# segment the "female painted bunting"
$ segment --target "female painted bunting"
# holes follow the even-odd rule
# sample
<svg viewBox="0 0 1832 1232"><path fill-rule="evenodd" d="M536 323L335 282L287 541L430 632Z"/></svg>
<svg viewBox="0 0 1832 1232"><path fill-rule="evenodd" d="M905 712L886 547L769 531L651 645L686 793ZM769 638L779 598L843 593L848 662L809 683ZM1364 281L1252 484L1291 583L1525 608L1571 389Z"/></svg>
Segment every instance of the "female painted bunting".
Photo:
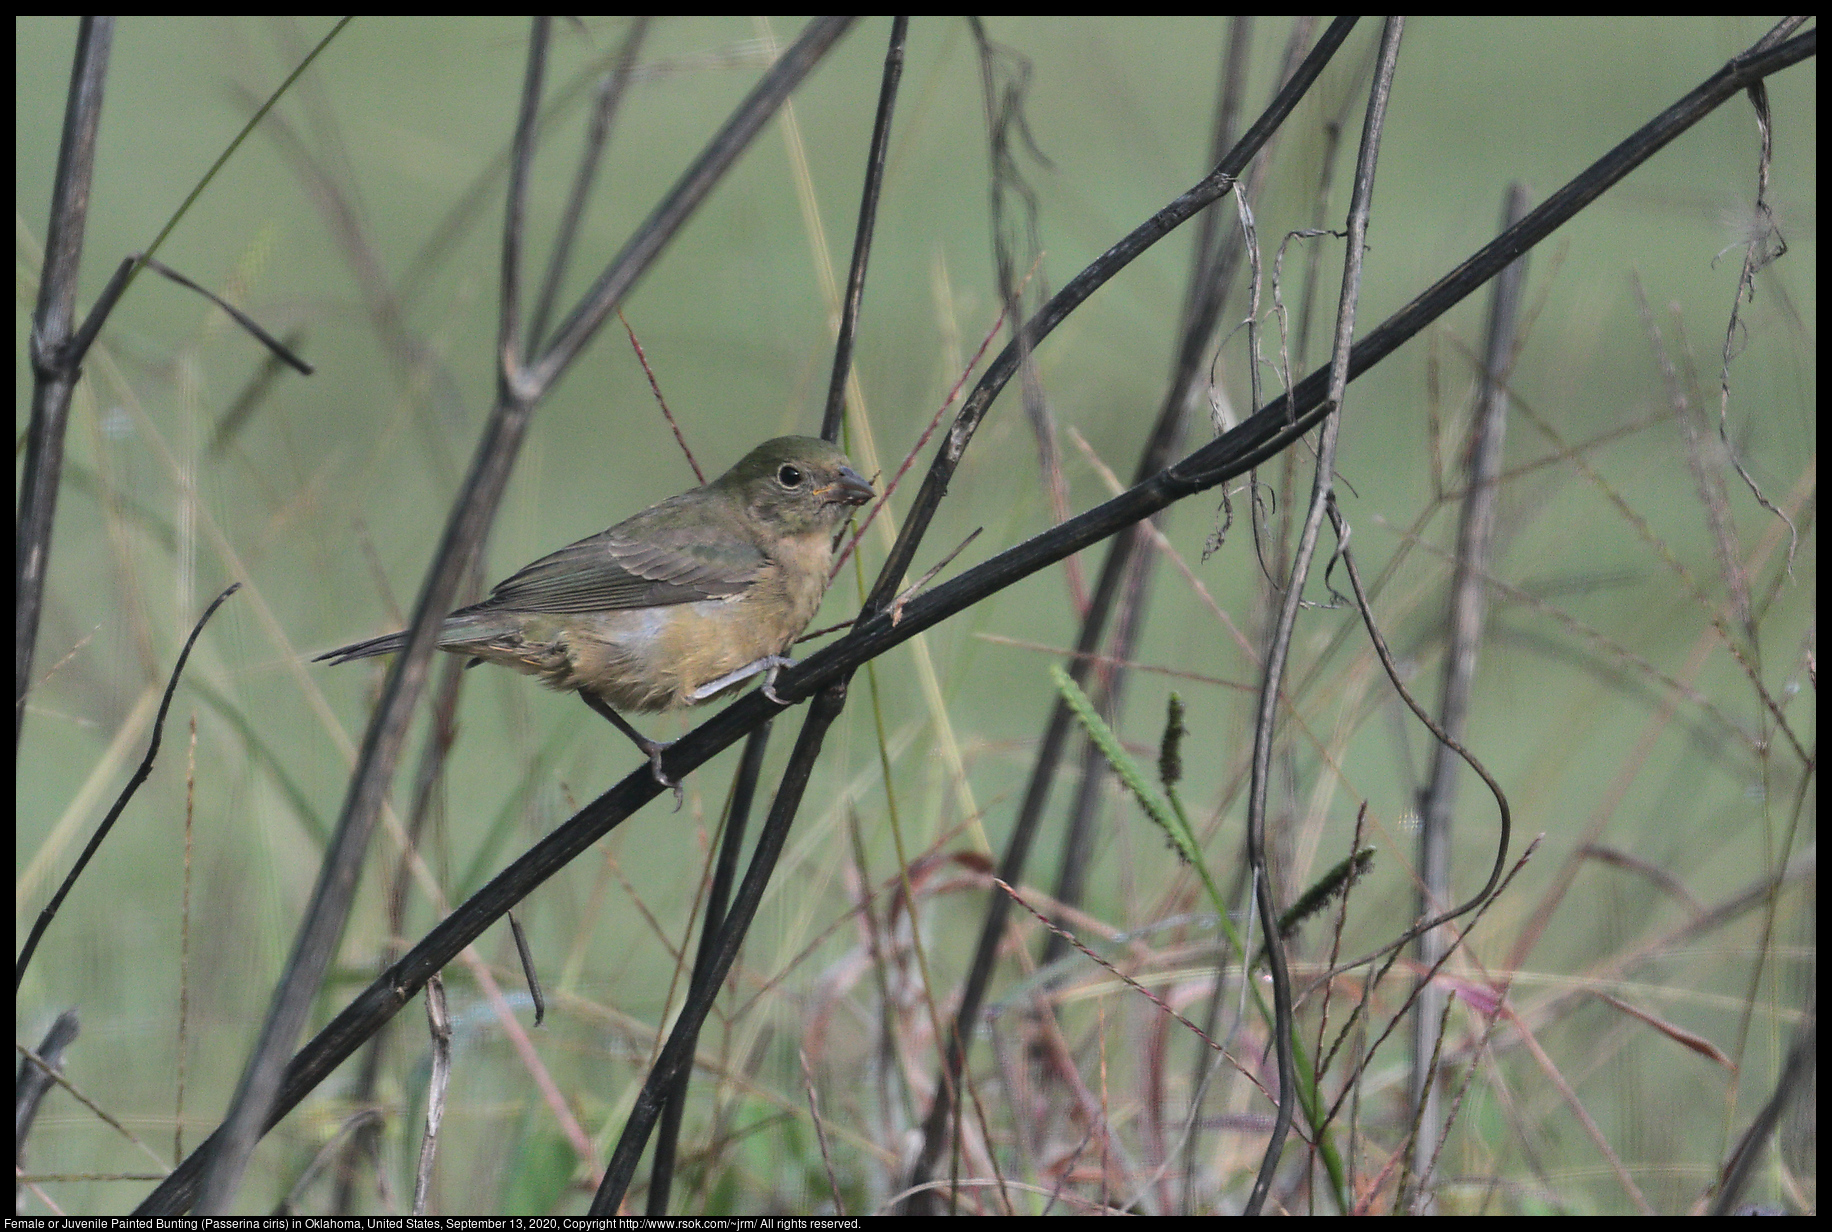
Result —
<svg viewBox="0 0 1832 1232"><path fill-rule="evenodd" d="M714 481L651 506L609 529L535 561L495 587L488 599L450 614L440 629L438 648L530 673L555 690L579 692L585 703L616 725L648 756L658 781L680 789L662 774L661 753L668 745L640 735L617 711L650 712L702 703L763 672L767 692L787 650L816 614L826 588L834 535L852 509L876 495L836 446L818 437L785 436L764 442ZM399 651L406 644L404 631L341 647L313 660L340 663Z"/></svg>

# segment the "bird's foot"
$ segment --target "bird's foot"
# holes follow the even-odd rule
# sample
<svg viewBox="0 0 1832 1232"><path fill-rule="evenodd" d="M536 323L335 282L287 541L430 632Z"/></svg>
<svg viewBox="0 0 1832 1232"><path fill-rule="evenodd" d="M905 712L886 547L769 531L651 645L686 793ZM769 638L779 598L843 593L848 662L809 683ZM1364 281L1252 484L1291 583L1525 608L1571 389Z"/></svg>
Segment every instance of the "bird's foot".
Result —
<svg viewBox="0 0 1832 1232"><path fill-rule="evenodd" d="M795 665L795 661L787 656L769 656L771 662L760 689L766 698L776 705L786 707L790 704L777 696L773 687L780 671L783 667Z"/></svg>
<svg viewBox="0 0 1832 1232"><path fill-rule="evenodd" d="M792 666L795 661L784 655L765 655L731 672L700 685L688 694L689 700L696 703L707 699L740 682L760 673L768 672L762 689L771 702L785 707L789 704L775 695L773 685L777 673L783 666Z"/></svg>
<svg viewBox="0 0 1832 1232"><path fill-rule="evenodd" d="M675 800L674 811L679 813L684 801L684 790L679 781L669 779L663 770L662 755L672 745L673 741L661 742L646 739L639 746L648 757L653 776L660 785L671 790Z"/></svg>

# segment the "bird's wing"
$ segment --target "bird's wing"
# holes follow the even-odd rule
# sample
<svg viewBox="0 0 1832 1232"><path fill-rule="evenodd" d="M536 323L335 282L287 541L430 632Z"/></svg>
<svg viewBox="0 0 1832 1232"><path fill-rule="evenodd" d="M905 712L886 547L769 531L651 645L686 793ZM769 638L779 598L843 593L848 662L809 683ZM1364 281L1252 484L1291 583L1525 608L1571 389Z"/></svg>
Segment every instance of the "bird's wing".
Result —
<svg viewBox="0 0 1832 1232"><path fill-rule="evenodd" d="M564 548L530 564L494 588L490 597L474 609L575 613L654 607L739 595L747 589L770 562L763 552L747 539L729 532L711 535L702 524L680 525L674 499L653 507L608 530Z"/></svg>

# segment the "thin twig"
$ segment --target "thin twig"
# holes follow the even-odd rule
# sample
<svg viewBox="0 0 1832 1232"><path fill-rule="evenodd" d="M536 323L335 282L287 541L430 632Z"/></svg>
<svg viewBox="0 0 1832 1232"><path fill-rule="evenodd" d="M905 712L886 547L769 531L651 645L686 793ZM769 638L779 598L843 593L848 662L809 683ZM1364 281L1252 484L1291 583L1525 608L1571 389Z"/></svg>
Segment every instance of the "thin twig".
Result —
<svg viewBox="0 0 1832 1232"><path fill-rule="evenodd" d="M426 984L423 995L429 1025L431 1064L424 1128L415 1176L412 1209L415 1216L425 1213L436 1149L445 1109L450 1076L452 1025L447 1011L443 983L440 977L434 976Z"/></svg>
<svg viewBox="0 0 1832 1232"><path fill-rule="evenodd" d="M839 442L862 297L883 182L892 122L902 73L909 22L908 16L895 16L882 74L877 110L865 168L865 176L845 296L843 300L828 393L820 435L831 442Z"/></svg>
<svg viewBox="0 0 1832 1232"><path fill-rule="evenodd" d="M16 993L21 985L38 944L62 903L128 804L151 773L161 744L164 724L174 694L192 649L205 626L223 602L241 588L241 582L232 584L216 597L194 625L174 665L162 697L146 752L138 766L51 899L39 914L16 961Z"/></svg>
<svg viewBox="0 0 1832 1232"><path fill-rule="evenodd" d="M1464 736L1487 614L1486 575L1490 572L1500 491L1498 485L1507 421L1506 379L1516 353L1516 331L1527 271L1524 257L1494 280L1476 411L1466 455L1466 493L1462 505L1447 614L1449 635L1438 717L1443 730L1459 740ZM1417 916L1429 915L1449 903L1451 835L1459 762L1447 746L1437 743L1419 805L1418 869L1420 880ZM1448 1000L1436 986L1425 986L1414 1010L1412 1096L1417 1108L1410 1167L1417 1168L1417 1201L1430 1211L1431 1173L1420 1165L1437 1154L1438 1087L1427 1079L1427 1069L1435 1070ZM1516 182L1509 189L1501 209L1500 230L1513 225L1528 211L1525 187ZM1418 938L1417 959L1422 967L1434 967L1445 940L1435 929Z"/></svg>
<svg viewBox="0 0 1832 1232"><path fill-rule="evenodd" d="M704 486L707 482L706 477L665 400L657 379L647 359L645 351L620 307L617 311L618 319L623 325L631 345L648 380L659 408L700 485Z"/></svg>
<svg viewBox="0 0 1832 1232"><path fill-rule="evenodd" d="M1270 640L1256 724L1247 823L1249 860L1258 878L1256 897L1273 986L1273 1019L1270 1030L1277 1052L1280 1085L1276 1120L1243 1213L1257 1216L1265 1204L1299 1099L1292 1033L1292 995L1284 945L1278 934L1279 914L1266 855L1266 800L1278 697L1306 579L1326 512L1333 509L1333 470L1343 402L1346 393L1365 242L1378 152L1403 28L1403 18L1388 18L1383 31L1380 56L1366 111L1347 228L1349 233L1323 427L1318 447L1312 500L1294 560L1278 624Z"/></svg>
<svg viewBox="0 0 1832 1232"><path fill-rule="evenodd" d="M1008 310L1003 307L979 347L964 367L926 427L906 454L900 466L885 485L882 495L872 503L843 548L836 553L829 575L830 583L848 560L880 511L887 505L891 497L939 425L941 417L958 398L961 390L1002 327Z"/></svg>
<svg viewBox="0 0 1832 1232"><path fill-rule="evenodd" d="M805 1090L811 1118L815 1130L818 1147L826 1173L836 1213L842 1218L846 1217L845 1205L834 1169L831 1151L828 1144L824 1121L821 1115L811 1067L805 1049L798 1049L798 1056L803 1073Z"/></svg>
<svg viewBox="0 0 1832 1232"><path fill-rule="evenodd" d="M975 527L956 548L945 556L902 592L893 603L890 610L890 616L893 626L900 621L903 607L983 532L984 527Z"/></svg>
<svg viewBox="0 0 1832 1232"><path fill-rule="evenodd" d="M992 883L1064 942L1151 1002L1162 1013L1184 1026L1208 1048L1224 1059L1261 1091L1272 1102L1273 1095L1249 1068L1227 1053L1223 1046L1160 997L1087 947L1079 938L1042 914L1023 899L1011 885L994 876Z"/></svg>
<svg viewBox="0 0 1832 1232"><path fill-rule="evenodd" d="M612 122L627 87L650 20L646 15L634 17L617 53L615 67L602 79L591 113L571 193L561 219L538 302L525 341L529 349L540 346L566 273L573 246L595 185L602 154L608 143Z"/></svg>
<svg viewBox="0 0 1832 1232"><path fill-rule="evenodd" d="M533 1026L540 1027L544 1019L545 1004L537 969L521 922L512 911L507 914L518 957L535 1011Z"/></svg>

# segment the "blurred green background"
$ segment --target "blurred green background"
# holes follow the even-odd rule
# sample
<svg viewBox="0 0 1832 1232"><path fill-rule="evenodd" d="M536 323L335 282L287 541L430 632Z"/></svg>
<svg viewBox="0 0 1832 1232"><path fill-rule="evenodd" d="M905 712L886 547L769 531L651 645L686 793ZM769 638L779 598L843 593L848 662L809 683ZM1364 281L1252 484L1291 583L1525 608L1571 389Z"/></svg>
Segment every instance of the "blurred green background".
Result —
<svg viewBox="0 0 1832 1232"><path fill-rule="evenodd" d="M395 628L414 595L493 392L502 176L527 49L525 20L361 19L345 30L188 212L159 257L301 343L316 376L285 376L219 449L219 423L264 356L218 309L159 278L141 277L111 320L76 398L17 790L16 927L21 937L140 755L157 692L192 620L228 581L247 580L199 643L157 769L49 933L15 1011L18 1038L34 1042L59 1008L81 1007L70 1075L168 1159L172 1141L188 723L197 723L185 1146L216 1124L285 957L380 669L307 665L320 649ZM1749 104L1736 99L1679 139L1532 255L1516 396L1571 444L1638 424L1583 457L1644 523L1640 527L1568 461L1510 473L1497 571L1712 700L1711 713L1525 604L1496 601L1467 741L1513 793L1517 832L1548 844L1488 925L1511 939L1590 823L1709 902L1772 871L1800 792L1800 763L1779 738L1765 759L1726 726L1767 733L1771 720L1706 618L1725 599L1708 526L1634 293L1639 278L1665 340L1715 407L1720 354L1754 194L1757 138ZM1510 179L1542 198L1760 36L1768 18L1418 21L1408 25L1382 153L1359 322L1364 333L1491 236ZM833 333L825 279L844 277L888 20L856 25L653 267L623 306L688 441L711 474L770 434L817 430ZM914 22L856 359L866 416L849 438L860 469L894 471L994 322L985 130L975 45L960 20ZM1224 32L1221 20L992 19L992 36L1028 59L1041 279L1051 290L1203 174ZM657 1019L735 753L691 778L687 810L646 809L523 905L550 985L602 1009L559 1013L544 1040L589 1133L615 1132L649 1049L639 1028ZM911 850L1001 847L1051 698L1045 656L975 634L1066 646L1077 627L1060 566L1000 594L925 639L968 778L956 782L910 646L888 655L875 674ZM133 18L117 27L78 301L85 310L118 260L149 242L252 110L332 24L323 19ZM630 750L576 703L503 671L469 674L430 864L453 902L636 764ZM486 551L489 581L694 482L614 320L538 411ZM1408 813L1428 742L1368 672L1363 638L1315 662L1352 612L1321 611L1299 629L1295 670L1325 672L1302 711L1329 757L1301 739L1275 807L1300 820L1293 882L1340 858L1364 797L1384 855L1350 922L1374 941L1410 914ZM1732 375L1731 437L1763 490L1810 528L1816 451L1816 61L1768 82L1777 127L1771 194L1790 252L1762 274ZM584 289L803 19L669 19L653 24L615 129L562 305ZM1080 310L1037 351L1074 510L1108 494L1068 430L1126 477L1164 396L1194 227L1162 241ZM1433 499L1433 417L1443 473L1453 475L1485 300L1478 294L1351 388L1338 467L1365 571L1379 570ZM1755 1103L1715 1067L1602 1013L1561 1018L1547 1039L1663 1210L1682 1209ZM745 963L771 975L848 910L846 816L857 814L877 880L894 870L871 702L863 675L828 747ZM1173 684L1190 705L1187 801L1209 810L1246 747L1253 665L1181 578L1162 566L1138 660L1245 686L1134 679L1121 734L1153 745ZM16 435L31 405L26 346L76 22L16 20ZM460 1045L500 1065L461 1067L439 1210L491 1210L551 1128L500 1033L481 1020ZM1050 525L1032 434L1012 389L980 430L915 566L921 571L981 525L955 572ZM1329 224L1339 226L1377 22L1365 22L1284 133L1257 219L1268 271L1279 236L1308 222L1327 118L1349 116ZM537 284L572 173L591 84L621 43L623 18L556 22L547 129L532 185L528 285ZM1585 870L1529 962L1547 988L1684 914L1632 876ZM1764 939L1754 927L1638 972L1661 1012L1733 1048ZM1747 657L1810 749L1816 539L1810 529ZM1144 924L1175 864L1121 800L1101 837L1088 909L1124 928ZM1423 697L1435 698L1445 566L1416 549L1382 595L1388 637ZM31 1145L34 1172L148 1171L151 1162L67 1099L53 1095ZM339 1118L334 1079L259 1152L238 1210L267 1209ZM385 941L379 875L367 882L316 1025L366 982ZM1549 1112L1561 1201L1587 1211L1626 1209L1562 1110ZM1235 535L1197 573L1242 629L1261 581L1237 498ZM1767 967L1745 1067L1746 1091L1763 1091L1784 1028L1787 970ZM963 892L935 899L925 930L952 989L982 901ZM1730 503L1759 588L1773 585L1786 539L1731 475ZM826 1186L754 1166L732 1209L814 1208ZM1491 806L1464 780L1457 881L1472 888L1489 860ZM125 1212L146 1185L91 1181L50 1187L70 1212ZM1248 115L1269 96L1288 25L1257 24ZM1166 533L1194 566L1216 505L1205 496L1172 511ZM791 1031L807 982L848 943L845 929L788 977L775 1011ZM1214 369L1233 415L1250 409L1242 330ZM1556 444L1521 415L1509 427L1510 468L1553 458ZM794 1048L759 1046L759 1081L801 1098ZM1209 850L1231 878L1242 811L1236 803ZM849 570L816 624L844 619L859 597ZM1325 257L1317 321L1332 316L1341 248ZM405 1024L403 1076L425 1048L414 1006ZM1057 863L1053 824L1031 868L1045 887ZM1441 510L1422 538L1452 545L1455 513ZM514 963L504 930L478 943L492 963ZM582 1210L584 1197L546 1194L524 1209ZM409 909L409 940L436 917L422 894ZM780 766L800 715L789 714L771 751ZM1677 582L1653 535L1697 582ZM866 541L867 582L885 544Z"/></svg>

